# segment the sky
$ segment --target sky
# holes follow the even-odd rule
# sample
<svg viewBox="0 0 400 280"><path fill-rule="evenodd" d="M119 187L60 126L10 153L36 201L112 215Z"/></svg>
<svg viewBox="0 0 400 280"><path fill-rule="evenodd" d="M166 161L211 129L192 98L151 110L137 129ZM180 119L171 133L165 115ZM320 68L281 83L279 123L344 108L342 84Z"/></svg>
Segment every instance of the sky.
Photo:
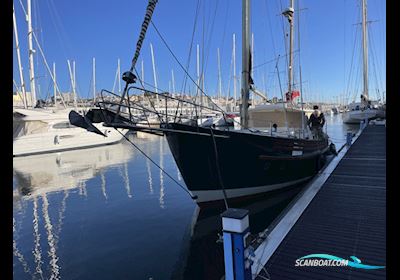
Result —
<svg viewBox="0 0 400 280"><path fill-rule="evenodd" d="M32 0L32 11L33 27L50 68L55 62L57 82L61 92L71 91L67 60L75 61L77 90L81 98L93 97L92 70L92 58L96 58L96 91L103 89L113 90L119 58L121 63L121 72L129 70L147 5L146 0L84 0L41 0ZM200 46L200 68L204 73L205 92L210 96L218 94L218 76L217 47L220 51L222 95L233 96L232 51L232 35L236 35L236 75L240 78L241 66L241 0L159 0L153 15L153 22L179 62L175 60L151 24L148 29L136 68L141 76L141 60L144 65L144 79L146 87L151 90L154 84L150 45L153 44L158 91L172 91L172 70L175 78L175 92L193 93L195 85L188 79L184 88L185 73L179 63L185 67L189 64L188 73L196 81L196 44ZM333 101L358 98L362 90L361 7L361 0L295 0L295 29L294 76L295 88L301 90L306 101ZM289 6L289 0L253 0L251 4L251 28L254 35L253 70L253 79L257 88L266 93L268 97L281 96L287 89L287 51L285 47L285 35L288 31L288 22L280 13ZM370 97L377 100L386 90L386 0L368 0L369 72ZM29 92L29 77L27 35L27 27L21 2L26 8L26 0L14 1L24 78ZM37 93L43 99L53 95L52 82L36 43L34 59ZM22 84L19 77L15 42L13 37L13 76L17 85ZM301 69L302 84L300 88L299 65ZM237 80L237 97L240 91L240 84ZM114 91L118 91L117 83Z"/></svg>

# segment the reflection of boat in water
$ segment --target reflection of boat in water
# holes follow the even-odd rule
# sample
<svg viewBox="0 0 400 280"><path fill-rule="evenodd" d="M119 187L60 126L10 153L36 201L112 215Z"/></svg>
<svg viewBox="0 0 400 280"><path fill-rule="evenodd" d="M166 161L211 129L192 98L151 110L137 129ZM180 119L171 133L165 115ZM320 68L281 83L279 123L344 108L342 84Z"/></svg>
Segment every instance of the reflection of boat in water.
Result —
<svg viewBox="0 0 400 280"><path fill-rule="evenodd" d="M218 208L202 208L196 207L194 212L192 221L187 230L187 238L179 260L176 264L176 268L171 278L174 279L197 279L220 280L224 273L224 266L223 243L218 241L218 234L222 233L221 219L220 214L224 211L224 207ZM246 209L250 210L250 232L254 234L262 231L272 223L275 219L288 204L302 189L304 185L297 185L288 189L283 189L268 193L245 202L230 203L230 207Z"/></svg>
<svg viewBox="0 0 400 280"><path fill-rule="evenodd" d="M143 160L129 143L123 142L113 145L76 151L71 151L55 154L28 156L24 158L14 158L14 232L13 237L14 259L13 257L15 279L53 279L76 278L76 274L80 273L82 261L86 261L95 267L97 254L107 254L110 247L117 248L118 254L132 256L125 243L113 240L105 233L97 235L97 227L107 227L108 223L113 224L122 211L116 213L115 209L125 209L141 203L148 204L153 201L157 210L164 213L169 210L166 198L168 181L160 175L148 160L148 169L137 170L138 177L133 177L128 165ZM156 141L133 139L163 167L167 167L168 160L165 139L157 136ZM109 239L111 243L101 247L93 254L100 241L106 243ZM141 182L141 188L135 193L135 182ZM76 251L83 254L71 262L71 256L75 256ZM87 182L87 191L85 197L84 182L93 177L95 178ZM126 232L126 225L120 222L122 231ZM121 215L131 218L132 214L128 212ZM131 269L129 273L141 273ZM108 211L110 216L105 215L103 210ZM121 198L125 198L126 204L121 202ZM146 206L140 206L140 208L146 210ZM149 199L143 201L144 195ZM130 140L136 136L130 135ZM113 227L109 232L115 232ZM138 276L133 279L143 279ZM88 241L83 236L88 236ZM152 221L150 227L154 226ZM83 279L89 278L80 276ZM132 200L128 201L132 195ZM117 232L121 232L118 227Z"/></svg>
<svg viewBox="0 0 400 280"><path fill-rule="evenodd" d="M29 156L21 158L17 157L13 159L14 176L16 180L16 185L21 196L29 195L33 196L45 193L70 189L78 187L83 185L85 181L93 177L100 171L112 165L122 164L127 162L131 157L133 153L133 148L125 142L121 142L113 145L65 152Z"/></svg>
<svg viewBox="0 0 400 280"><path fill-rule="evenodd" d="M26 276L30 275L32 279L61 279L62 261L59 254L59 243L67 205L67 199L72 190L78 188L80 193L86 197L85 182L100 173L101 181L101 188L104 197L107 201L105 171L106 167L118 166L128 198L132 198L128 173L127 163L134 153L131 146L125 142L116 144L102 147L54 153L29 156L21 158L17 157L13 159L15 186L13 198L14 200L13 241L14 263L20 263ZM32 226L33 242L32 249L27 249L26 240L22 240L20 235L22 218L16 218L21 212L23 217L27 207L27 199L32 208L33 215ZM59 192L62 197L56 204L49 193ZM31 258L34 262L30 263Z"/></svg>

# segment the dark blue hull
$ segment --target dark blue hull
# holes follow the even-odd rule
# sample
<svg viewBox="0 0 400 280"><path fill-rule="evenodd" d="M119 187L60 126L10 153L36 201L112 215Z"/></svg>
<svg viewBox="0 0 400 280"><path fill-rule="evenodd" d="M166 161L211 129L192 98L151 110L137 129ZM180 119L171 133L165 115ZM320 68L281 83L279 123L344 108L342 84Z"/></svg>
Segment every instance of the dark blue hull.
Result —
<svg viewBox="0 0 400 280"><path fill-rule="evenodd" d="M214 200L217 193L218 199L222 199L220 190L224 187L227 191L228 197L246 196L264 192L296 184L314 176L322 166L324 153L328 150L328 139L316 140L309 140L290 138L275 137L258 133L254 133L213 129L211 134L212 129L173 123L161 125L169 130L165 134L171 151L188 189L194 194L199 196L198 202L203 202Z"/></svg>

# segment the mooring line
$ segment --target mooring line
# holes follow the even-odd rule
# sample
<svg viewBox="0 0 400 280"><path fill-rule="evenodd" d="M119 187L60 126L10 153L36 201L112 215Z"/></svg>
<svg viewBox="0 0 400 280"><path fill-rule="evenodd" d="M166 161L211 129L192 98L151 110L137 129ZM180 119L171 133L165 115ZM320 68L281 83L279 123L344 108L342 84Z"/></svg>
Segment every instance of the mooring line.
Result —
<svg viewBox="0 0 400 280"><path fill-rule="evenodd" d="M229 207L227 201L227 196L225 188L223 182L219 166L219 160L218 153L216 145L216 143L215 139L214 134L211 127L210 128L211 138L212 138L215 154L216 160L216 164L218 177L223 193L224 197L224 201L226 209L228 210Z"/></svg>
<svg viewBox="0 0 400 280"><path fill-rule="evenodd" d="M189 191L188 189L187 189L170 175L153 160L144 152L127 137L121 132L116 128L114 126L114 129L118 132L143 155L148 159L156 166L166 175L172 180L187 193L188 193L191 198L193 199L197 199L197 196L193 196Z"/></svg>

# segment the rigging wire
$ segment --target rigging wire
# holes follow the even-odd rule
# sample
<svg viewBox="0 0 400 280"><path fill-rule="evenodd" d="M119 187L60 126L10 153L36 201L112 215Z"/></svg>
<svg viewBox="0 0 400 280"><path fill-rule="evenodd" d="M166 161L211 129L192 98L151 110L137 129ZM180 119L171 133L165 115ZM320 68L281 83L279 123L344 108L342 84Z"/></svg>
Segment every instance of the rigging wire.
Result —
<svg viewBox="0 0 400 280"><path fill-rule="evenodd" d="M370 33L372 33L370 29L366 29L370 32L368 32L368 36L370 48L371 57L372 65L375 81L375 89L377 90L376 94L378 99L380 99L379 92L379 84L376 69L376 62L375 64L376 56L375 50L373 47L371 35Z"/></svg>
<svg viewBox="0 0 400 280"><path fill-rule="evenodd" d="M284 36L284 42L285 52L287 55L285 57L286 67L285 69L288 69L289 67L289 62L287 58L290 54L288 52L288 48L287 43L288 45L287 35L286 37L287 32L285 31L285 27L284 18L282 15L280 16L282 25L282 29ZM283 11L282 0L279 1L280 5L280 11ZM288 70L284 70L286 71Z"/></svg>
<svg viewBox="0 0 400 280"><path fill-rule="evenodd" d="M275 44L275 40L273 35L272 28L271 17L267 16L265 17L269 21L264 23L267 25L267 23L269 28L268 28L270 35L274 57L277 57L277 52ZM264 1L265 13L266 15L268 12L268 1L266 0ZM268 83L268 77L266 77L265 82L267 85ZM253 70L259 66L256 66L252 65ZM267 72L267 70L265 66L264 69L264 71ZM264 67L265 65L270 62L268 62L264 64ZM267 92L266 90L265 88L265 92ZM262 65L258 65L261 66L263 66Z"/></svg>
<svg viewBox="0 0 400 280"><path fill-rule="evenodd" d="M232 49L231 58L229 74L229 77L227 93L227 98L229 99L231 96L230 88L231 86L231 81L236 82L234 81L233 72L233 51Z"/></svg>
<svg viewBox="0 0 400 280"><path fill-rule="evenodd" d="M304 109L304 98L303 96L304 94L302 86L302 82L301 63L300 57L301 51L300 53L301 48L300 31L300 0L297 1L298 13L297 17L298 37L298 47L299 51L298 55L299 73L299 80L300 86L299 84L300 90L300 96L302 115L302 135L304 139L305 128L304 125L305 118Z"/></svg>
<svg viewBox="0 0 400 280"><path fill-rule="evenodd" d="M39 23L38 16L39 15L38 8L38 3L37 1L33 1L32 6L32 12L33 16L32 21L32 30L36 33L41 46L43 46L43 36L41 36L41 32L39 27ZM42 95L40 91L40 81L43 78L47 80L46 72L45 71L44 75L41 75L42 70L40 66L39 61L37 58L35 61L36 65L35 66L35 78L37 82L38 92L38 96L40 96L41 97L37 99L43 99Z"/></svg>
<svg viewBox="0 0 400 280"><path fill-rule="evenodd" d="M383 86L380 82L382 81L381 72L379 70L377 75L377 68L382 69L378 59L377 58L376 47L374 43L375 41L373 40L371 28L368 31L369 44L371 47L371 53L373 66L375 78L376 87L379 93L379 88L383 89L382 85ZM378 75L379 73L379 77L378 79ZM379 97L380 98L381 98L380 94Z"/></svg>
<svg viewBox="0 0 400 280"><path fill-rule="evenodd" d="M47 0L46 3L50 11L50 17L55 29L61 48L65 61L69 57L71 57L72 49L71 45L71 41L68 36L66 31L65 30L63 23L58 12L57 11L56 5L54 4L53 0Z"/></svg>
<svg viewBox="0 0 400 280"><path fill-rule="evenodd" d="M196 10L195 14L191 40L188 57L186 65L186 71L188 71L190 66L191 57L191 53L192 53L194 37L197 24L198 14L199 10L200 0L197 0ZM186 91L187 77L188 76L184 76L183 83L182 82L181 92L185 92Z"/></svg>
<svg viewBox="0 0 400 280"><path fill-rule="evenodd" d="M201 64L200 77L198 77L199 81L198 80L200 88L204 91L205 90L204 85L205 85L204 80L204 51L206 47L205 44L205 34L206 30L205 25L205 17L206 13L205 10L205 1L203 1L203 19L202 23L203 23L202 33L202 37L201 56ZM201 93L202 92L197 91L196 96L200 98L200 104L203 105L203 97ZM202 117L202 111L200 108L200 117Z"/></svg>
<svg viewBox="0 0 400 280"><path fill-rule="evenodd" d="M361 83L361 81L363 77L362 68L363 70L363 61L362 52L362 48L361 44L359 44L358 49L359 60L356 74L355 87L354 95L354 100L357 99L358 93L359 93L363 83ZM364 93L363 90L362 88L362 93Z"/></svg>
<svg viewBox="0 0 400 280"><path fill-rule="evenodd" d="M217 171L219 183L220 183L223 193L224 199L224 203L227 211L229 208L227 200L227 196L222 177L219 164L220 161L219 160L218 152L214 135L212 128L210 126L210 132L213 143L215 158L216 162L215 163Z"/></svg>
<svg viewBox="0 0 400 280"><path fill-rule="evenodd" d="M343 9L344 13L343 28L344 39L343 40L343 50L346 50L346 10L345 1L347 0L343 0ZM343 76L343 97L345 97L346 91L346 51L343 51L343 63L344 67Z"/></svg>
<svg viewBox="0 0 400 280"><path fill-rule="evenodd" d="M360 84L361 75L362 63L362 57L361 52L362 50L360 42L361 42L361 36L358 35L359 30L361 26L359 22L361 21L361 17L362 13L358 12L360 13L357 13L355 34L354 37L354 42L352 58L350 67L350 71L348 84L347 89L347 96L349 99L352 98L352 101L355 102L357 98L359 90ZM355 52L356 54L357 52L358 56L355 60L358 58L358 67L356 67L356 71L354 74L353 69L353 60L355 56ZM351 95L351 90L348 89L353 81L354 89L353 95L352 93Z"/></svg>
<svg viewBox="0 0 400 280"><path fill-rule="evenodd" d="M278 64L279 61L277 61L275 68L276 68L278 77L279 84L280 90L282 101L284 101L283 91L282 88L280 78ZM288 129L289 132L289 129L287 121L287 111L285 105L285 103L282 103L284 111L285 121L285 125Z"/></svg>
<svg viewBox="0 0 400 280"><path fill-rule="evenodd" d="M361 46L358 46L359 54L360 54L358 58L359 58L359 63L357 69L357 71L355 77L355 90L353 94L353 100L355 101L357 97L359 90L360 85L361 77L362 76L361 71L363 63L363 61L361 53Z"/></svg>
<svg viewBox="0 0 400 280"><path fill-rule="evenodd" d="M230 1L228 1L225 15L225 21L222 35L222 39L221 46L222 44L221 53L221 58L224 54L224 46L226 31L228 21L228 17L230 5ZM223 88L225 87L222 85L222 89ZM222 79L222 77L221 76L221 81ZM223 84L222 82L223 81L220 82ZM221 75L222 76L222 73Z"/></svg>
<svg viewBox="0 0 400 280"><path fill-rule="evenodd" d="M135 66L133 68L140 83L142 87L146 92L147 90L144 85L145 82L141 80L141 78ZM156 111L155 106L153 102L151 100L149 95L148 98L149 102L158 118L161 123L161 117L157 110ZM129 99L129 95L128 97L128 101L127 103L129 107L129 111L130 110L130 106L129 105L131 101ZM150 125L147 117L146 114L145 114L147 123ZM152 85L150 86L154 88L154 86ZM145 111L143 112L145 113ZM158 99L158 96L157 97Z"/></svg>
<svg viewBox="0 0 400 280"><path fill-rule="evenodd" d="M286 57L290 55L288 54L283 55L277 54L279 55L275 58L262 63L252 67L251 70L253 70L260 67L270 63L274 62L278 60L282 57ZM300 51L299 49L294 51L292 52L295 53L296 53Z"/></svg>
<svg viewBox="0 0 400 280"><path fill-rule="evenodd" d="M197 199L197 196L193 196L187 188L186 188L175 179L152 159L143 151L135 144L124 134L121 131L114 127L115 130L119 133L131 144L144 156L151 162L156 166L168 177L173 181L193 199Z"/></svg>
<svg viewBox="0 0 400 280"><path fill-rule="evenodd" d="M357 40L358 36L357 37L358 28L356 28L356 33L354 37L354 41L353 50L351 58L350 68L349 73L347 87L346 94L347 92L347 98L350 98L350 92L349 88L351 83L353 71L353 65L355 53L356 48L357 44Z"/></svg>
<svg viewBox="0 0 400 280"><path fill-rule="evenodd" d="M200 92L204 94L215 106L221 113L225 114L225 112L208 96L194 80L186 70L173 52L157 28L152 20L150 22L165 45L173 57L189 78L196 86Z"/></svg>
<svg viewBox="0 0 400 280"><path fill-rule="evenodd" d="M21 0L19 0L20 6L21 4L22 10L24 11L25 17L27 14L27 12Z"/></svg>
<svg viewBox="0 0 400 280"><path fill-rule="evenodd" d="M86 97L88 100L90 95L91 95L93 88L93 72L91 76L90 74L90 79L89 83L88 92L86 96Z"/></svg>
<svg viewBox="0 0 400 280"><path fill-rule="evenodd" d="M303 28L302 39L303 45L304 45L308 46L310 41L309 38L309 31L308 26L310 26L308 20L308 14L304 12L304 16L302 18L303 23L304 21ZM304 89L304 92L307 92L307 95L304 95L304 103L306 99L310 100L312 99L308 96L310 95L311 97L311 85L310 87L312 74L310 71L310 68L306 68L307 73L306 76L307 76L309 80L307 85L307 89ZM309 59L304 59L305 55L307 57L305 58L309 57L309 49L306 48L304 52L304 49L302 52L303 62L304 60L308 61ZM304 69L302 69L302 73L305 73ZM303 85L305 82L304 80Z"/></svg>
<svg viewBox="0 0 400 280"><path fill-rule="evenodd" d="M205 62L203 73L203 80L204 78L204 72L206 72L208 64L210 51L210 46L213 33L215 20L217 13L217 12L219 1L217 0L216 3L213 15L213 18L210 29L211 29L208 36L209 36L207 43L208 44L203 46L203 50L204 50L204 46L207 51L205 61L204 63L204 56L203 59L203 65Z"/></svg>

